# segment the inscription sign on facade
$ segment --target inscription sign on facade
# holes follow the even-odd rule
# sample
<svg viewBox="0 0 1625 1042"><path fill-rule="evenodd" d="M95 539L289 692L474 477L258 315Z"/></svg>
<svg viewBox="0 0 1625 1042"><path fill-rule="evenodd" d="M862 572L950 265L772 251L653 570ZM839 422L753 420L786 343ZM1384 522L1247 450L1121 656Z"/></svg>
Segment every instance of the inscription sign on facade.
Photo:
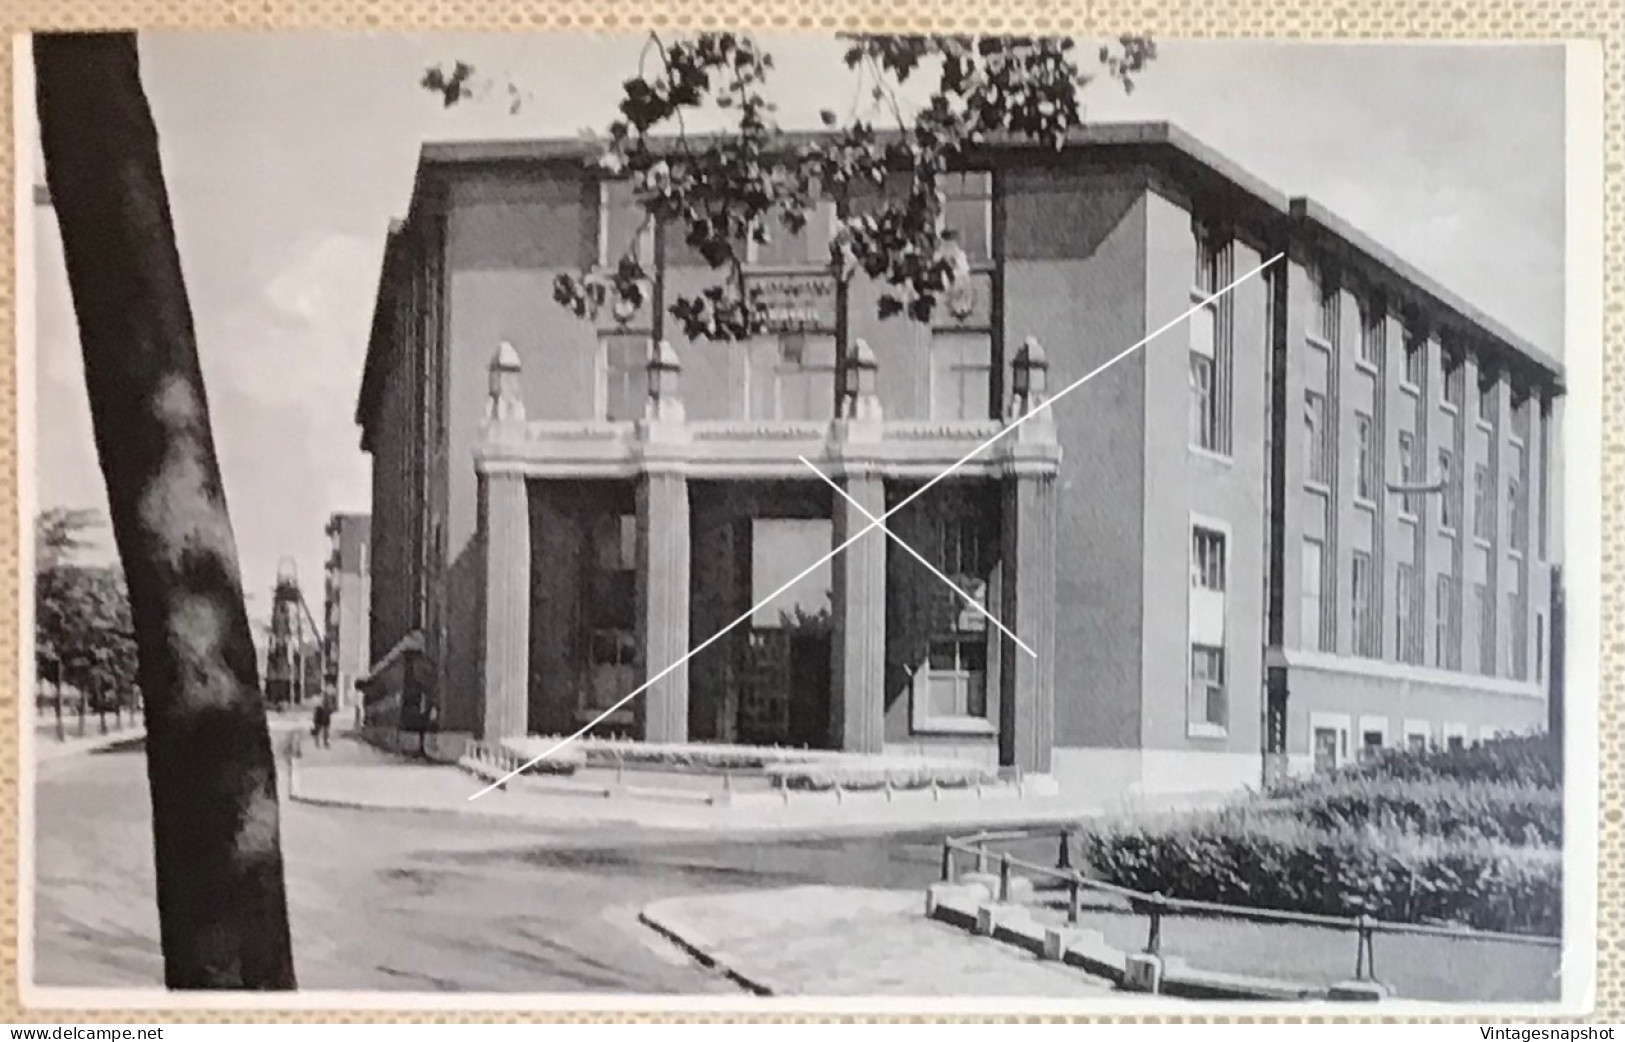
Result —
<svg viewBox="0 0 1625 1042"><path fill-rule="evenodd" d="M837 326L836 279L827 273L804 273L757 275L750 278L749 284L767 310L766 324L774 332L834 332Z"/></svg>

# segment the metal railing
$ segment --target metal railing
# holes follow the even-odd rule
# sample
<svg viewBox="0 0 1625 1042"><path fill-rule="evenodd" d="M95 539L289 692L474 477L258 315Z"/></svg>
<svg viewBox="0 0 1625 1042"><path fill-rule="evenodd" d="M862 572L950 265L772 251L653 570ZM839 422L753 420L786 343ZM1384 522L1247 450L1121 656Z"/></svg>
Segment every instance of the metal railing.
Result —
<svg viewBox="0 0 1625 1042"><path fill-rule="evenodd" d="M997 861L997 900L1002 904L1011 902L1013 870L1064 884L1068 895L1067 923L1075 926L1082 916L1082 896L1087 890L1124 899L1131 911L1149 918L1145 954L1161 955L1163 919L1172 916L1232 919L1262 924L1309 926L1356 933L1355 980L1375 981L1374 938L1377 934L1430 936L1451 939L1561 948L1562 938L1380 920L1368 915L1345 917L1241 906L1148 893L1087 877L1072 865L1071 841L1074 830L1064 827L1010 831L987 831L944 840L941 865L942 883L954 883L958 880L961 857L974 859L976 873L989 876L992 865ZM1049 839L1058 840L1057 864L1053 866L1040 864L988 849L992 844Z"/></svg>

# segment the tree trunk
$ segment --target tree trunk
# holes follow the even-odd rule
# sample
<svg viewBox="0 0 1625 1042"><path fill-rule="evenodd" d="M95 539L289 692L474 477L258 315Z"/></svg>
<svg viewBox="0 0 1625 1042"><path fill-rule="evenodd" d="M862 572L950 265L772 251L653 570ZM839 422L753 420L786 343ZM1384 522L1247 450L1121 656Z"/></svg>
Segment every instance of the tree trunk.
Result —
<svg viewBox="0 0 1625 1042"><path fill-rule="evenodd" d="M38 109L49 193L56 209L82 346L96 444L109 499L112 527L128 585L147 715L148 776L152 799L159 915L166 984L177 989L290 989L295 987L280 846L275 764L257 682L255 655L243 600L234 542L216 459L190 309L179 261L152 116L142 86L134 33L38 34L33 38Z"/></svg>

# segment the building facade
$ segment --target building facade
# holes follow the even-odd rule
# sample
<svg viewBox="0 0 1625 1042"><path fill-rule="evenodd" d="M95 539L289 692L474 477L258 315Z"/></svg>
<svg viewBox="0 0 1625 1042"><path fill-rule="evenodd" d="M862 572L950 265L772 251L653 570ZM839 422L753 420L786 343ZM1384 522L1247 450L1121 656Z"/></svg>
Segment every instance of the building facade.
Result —
<svg viewBox="0 0 1625 1042"><path fill-rule="evenodd" d="M655 742L731 742L958 755L1117 789L1257 784L1263 771L1334 764L1370 745L1463 740L1544 726L1550 639L1545 612L1557 496L1547 484L1560 366L1309 201L1286 198L1167 124L1088 127L1061 150L991 146L950 179L944 214L969 272L930 325L876 315L879 289L861 276L841 284L826 268L831 217L873 204L865 195L830 201L805 232L751 250L747 276L771 307L773 331L747 343L688 342L663 316L664 303L716 277L674 234L647 226L625 186L602 179L573 142L426 146L409 212L389 236L357 419L375 466L369 727L482 738L569 732L609 711L601 727ZM646 307L581 320L552 301L553 279L632 250L658 275ZM823 565L817 561L882 516L896 537L974 596L1036 654L1000 634L900 545L871 530ZM1008 420L1060 392L1066 398L975 455Z"/></svg>
<svg viewBox="0 0 1625 1042"><path fill-rule="evenodd" d="M335 697L342 719L347 720L361 703L361 692L357 685L370 671L371 663L369 634L371 533L369 516L361 514L333 514L326 529L331 548L325 566L324 640L326 647L324 689Z"/></svg>

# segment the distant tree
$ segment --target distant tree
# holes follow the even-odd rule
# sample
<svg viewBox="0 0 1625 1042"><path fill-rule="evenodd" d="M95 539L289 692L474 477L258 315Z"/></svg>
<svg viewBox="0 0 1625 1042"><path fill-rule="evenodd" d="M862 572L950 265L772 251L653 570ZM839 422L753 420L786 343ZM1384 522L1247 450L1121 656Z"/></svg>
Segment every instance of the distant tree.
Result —
<svg viewBox="0 0 1625 1042"><path fill-rule="evenodd" d="M295 985L280 841L276 775L231 528L214 446L190 307L180 265L152 115L142 86L136 36L118 32L33 35L37 105L48 192L56 211L81 345L94 435L109 502L111 525L127 581L147 724L147 762L152 804L160 938L169 988L292 989Z"/></svg>
<svg viewBox="0 0 1625 1042"><path fill-rule="evenodd" d="M57 714L60 719L60 686L62 682L62 653L68 642L67 628L72 594L69 569L79 551L87 545L86 532L97 524L98 519L94 512L56 508L40 513L34 521L35 569L35 632L34 649L37 679L50 681L57 689Z"/></svg>
<svg viewBox="0 0 1625 1042"><path fill-rule="evenodd" d="M883 285L877 312L927 321L968 272L965 256L942 226L943 178L981 146L1004 137L1058 148L1083 120L1082 91L1095 77L1078 65L1078 44L1068 37L845 35L844 68L858 79L847 114L824 108L822 133L791 140L779 127L766 88L775 60L746 33L704 33L669 41L651 32L634 76L625 81L617 119L611 122L598 164L610 175L628 180L650 226L669 227L719 275L715 284L670 302L669 312L690 339L729 340L753 337L767 327L767 306L744 276L749 243L768 245L779 231L795 235L805 228L820 197L864 204L842 209L830 246L830 270L843 281L861 273ZM606 307L633 314L648 302L653 281L634 245L607 265L556 278L556 301L584 318ZM527 96L516 83L488 81L467 61L427 68L420 84L450 106L500 90L518 112ZM1098 50L1099 67L1127 91L1157 52L1149 37L1126 36ZM690 133L687 123L702 114L723 119L726 129L710 134ZM926 81L925 100L910 111L899 93L906 83ZM902 191L877 191L900 176Z"/></svg>

